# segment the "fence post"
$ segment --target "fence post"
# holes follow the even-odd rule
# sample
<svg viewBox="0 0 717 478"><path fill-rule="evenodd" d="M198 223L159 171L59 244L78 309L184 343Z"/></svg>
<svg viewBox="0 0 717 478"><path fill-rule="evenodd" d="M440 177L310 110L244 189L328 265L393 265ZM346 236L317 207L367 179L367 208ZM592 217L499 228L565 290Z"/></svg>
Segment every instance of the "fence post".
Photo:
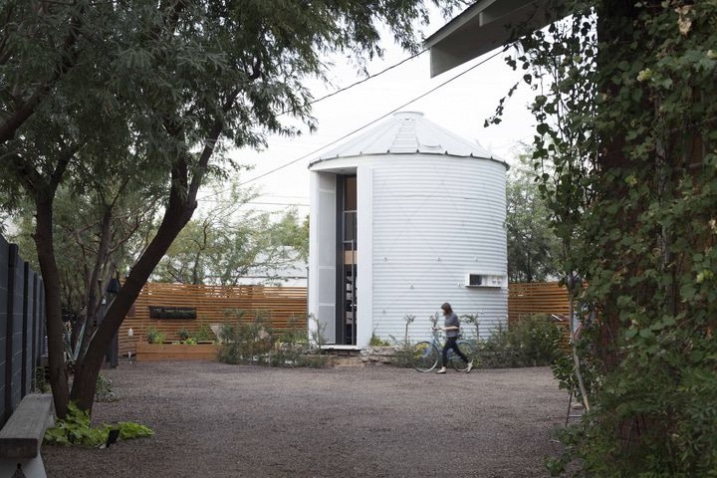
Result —
<svg viewBox="0 0 717 478"><path fill-rule="evenodd" d="M33 374L34 370L33 366L34 348L33 317L35 309L33 283L32 279L34 272L30 267L29 263L24 262L22 272L22 285L23 289L22 302L22 336L21 369L21 397L32 391L33 385Z"/></svg>
<svg viewBox="0 0 717 478"><path fill-rule="evenodd" d="M4 425L24 396L35 389L34 375L43 351L44 299L42 280L19 255L19 247L15 244L10 244L0 235L0 428Z"/></svg>
<svg viewBox="0 0 717 478"><path fill-rule="evenodd" d="M6 378L6 351L8 347L7 327L8 319L8 305L9 291L8 287L9 271L9 245L4 238L0 236L0 426L4 425L6 413L6 406L5 393L8 386Z"/></svg>
<svg viewBox="0 0 717 478"><path fill-rule="evenodd" d="M18 314L18 306L22 307L21 298L23 296L18 297L18 289L22 290L20 281L18 281L18 268L20 261L17 244L10 244L8 248L7 305L5 364L5 379L3 423L7 421L20 400L21 377L17 375L19 362L15 352L20 352L16 339L19 327L21 323L21 307ZM20 324L17 324L18 315L20 319Z"/></svg>
<svg viewBox="0 0 717 478"><path fill-rule="evenodd" d="M31 339L32 343L31 348L31 356L30 361L32 386L32 390L35 391L37 386L36 379L36 372L40 364L40 314L41 310L39 297L38 286L40 282L38 279L38 274L33 271L31 278L32 282L32 297L31 297L33 306L31 320Z"/></svg>

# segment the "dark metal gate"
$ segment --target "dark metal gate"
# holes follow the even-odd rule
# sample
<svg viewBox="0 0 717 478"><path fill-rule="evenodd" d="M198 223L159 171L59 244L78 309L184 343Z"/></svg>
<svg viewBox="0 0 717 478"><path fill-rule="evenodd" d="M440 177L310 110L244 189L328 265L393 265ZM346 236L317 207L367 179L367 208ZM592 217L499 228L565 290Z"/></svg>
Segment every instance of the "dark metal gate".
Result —
<svg viewBox="0 0 717 478"><path fill-rule="evenodd" d="M20 257L17 245L9 243L0 235L0 427L4 424L25 395L34 390L35 371L40 364L42 356L46 354L45 335L45 318L44 287L40 276Z"/></svg>

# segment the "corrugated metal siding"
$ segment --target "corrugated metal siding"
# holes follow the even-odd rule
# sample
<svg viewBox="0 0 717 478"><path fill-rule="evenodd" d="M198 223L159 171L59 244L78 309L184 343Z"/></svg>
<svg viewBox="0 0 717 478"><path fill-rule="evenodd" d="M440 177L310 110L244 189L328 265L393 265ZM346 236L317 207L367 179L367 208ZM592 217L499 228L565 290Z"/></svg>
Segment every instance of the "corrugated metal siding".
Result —
<svg viewBox="0 0 717 478"><path fill-rule="evenodd" d="M417 317L409 329L412 340L430 336L429 315L439 311L442 302L449 301L457 314L481 314L481 335L487 336L494 327L507 321L507 288L467 288L463 286L467 272L507 275L506 235L504 231L505 209L505 166L495 161L447 156L406 155L386 157L383 161L374 161L373 238L373 330L382 338L403 338L405 329L404 315L411 314Z"/></svg>

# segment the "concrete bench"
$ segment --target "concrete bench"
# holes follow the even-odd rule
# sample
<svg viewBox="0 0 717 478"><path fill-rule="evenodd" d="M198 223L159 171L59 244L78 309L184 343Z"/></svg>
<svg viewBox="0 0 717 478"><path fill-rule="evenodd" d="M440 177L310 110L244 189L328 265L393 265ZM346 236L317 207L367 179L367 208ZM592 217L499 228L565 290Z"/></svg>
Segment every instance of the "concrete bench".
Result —
<svg viewBox="0 0 717 478"><path fill-rule="evenodd" d="M24 397L7 422L0 431L0 477L47 478L40 453L41 446L46 429L54 423L53 404L52 396L43 394L29 394Z"/></svg>

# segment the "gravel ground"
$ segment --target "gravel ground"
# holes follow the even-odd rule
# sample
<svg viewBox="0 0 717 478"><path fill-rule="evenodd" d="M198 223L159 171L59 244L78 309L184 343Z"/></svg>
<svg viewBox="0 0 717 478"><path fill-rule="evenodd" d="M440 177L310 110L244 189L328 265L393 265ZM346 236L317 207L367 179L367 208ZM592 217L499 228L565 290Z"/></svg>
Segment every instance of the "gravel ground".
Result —
<svg viewBox="0 0 717 478"><path fill-rule="evenodd" d="M93 418L95 422L134 421L153 427L155 437L120 442L105 450L43 446L43 452L48 478L147 477L545 477L544 457L559 454L559 446L552 440L552 430L563 423L569 396L559 389L548 368L497 370L475 370L470 374L451 371L446 375L426 374L387 366L341 367L326 369L285 369L229 365L213 362L158 362L122 364L117 369L103 371L121 398L117 403L96 403Z"/></svg>

